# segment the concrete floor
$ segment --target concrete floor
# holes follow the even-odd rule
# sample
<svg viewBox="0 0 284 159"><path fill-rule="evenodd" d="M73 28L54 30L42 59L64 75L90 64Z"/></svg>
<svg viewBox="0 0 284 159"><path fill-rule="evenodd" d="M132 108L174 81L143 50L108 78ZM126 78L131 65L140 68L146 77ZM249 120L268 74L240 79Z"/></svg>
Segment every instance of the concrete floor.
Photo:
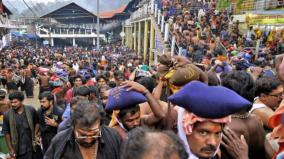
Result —
<svg viewBox="0 0 284 159"><path fill-rule="evenodd" d="M38 99L39 91L39 85L37 84L34 88L34 98L25 98L24 103L24 104L34 106L36 109L40 107L40 103Z"/></svg>
<svg viewBox="0 0 284 159"><path fill-rule="evenodd" d="M38 99L39 91L39 85L37 84L34 88L34 98L25 98L24 103L24 104L29 105L30 105L36 108L36 109L40 107L40 103ZM7 97L8 99L8 94Z"/></svg>

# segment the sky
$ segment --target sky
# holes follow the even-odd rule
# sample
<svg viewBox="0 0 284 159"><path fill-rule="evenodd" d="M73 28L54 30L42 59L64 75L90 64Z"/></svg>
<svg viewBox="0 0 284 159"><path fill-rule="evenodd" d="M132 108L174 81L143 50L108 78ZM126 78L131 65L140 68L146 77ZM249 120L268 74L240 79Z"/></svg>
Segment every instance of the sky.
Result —
<svg viewBox="0 0 284 159"><path fill-rule="evenodd" d="M40 4L44 3L46 5L39 5L40 8L38 9L42 9L46 8L49 9L54 7L55 6L56 6L56 2L64 2L62 1L69 2L74 2L81 6L85 8L89 11L92 12L96 12L96 8L97 0L25 0L28 5L31 6ZM100 0L100 5L101 11L108 11L116 9L126 4L132 0ZM3 3L13 12L17 12L20 14L24 11L28 9L26 5L24 4L23 0L3 0ZM53 7L51 7L49 3L53 3L52 5ZM111 6L110 4L111 1Z"/></svg>

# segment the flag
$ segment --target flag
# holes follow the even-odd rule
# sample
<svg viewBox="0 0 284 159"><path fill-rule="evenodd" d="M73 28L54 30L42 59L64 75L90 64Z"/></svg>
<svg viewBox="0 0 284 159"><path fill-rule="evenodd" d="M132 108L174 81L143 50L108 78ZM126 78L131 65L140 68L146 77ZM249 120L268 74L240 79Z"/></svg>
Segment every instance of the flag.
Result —
<svg viewBox="0 0 284 159"><path fill-rule="evenodd" d="M3 4L2 0L0 0L0 14L2 14L4 10L3 5Z"/></svg>

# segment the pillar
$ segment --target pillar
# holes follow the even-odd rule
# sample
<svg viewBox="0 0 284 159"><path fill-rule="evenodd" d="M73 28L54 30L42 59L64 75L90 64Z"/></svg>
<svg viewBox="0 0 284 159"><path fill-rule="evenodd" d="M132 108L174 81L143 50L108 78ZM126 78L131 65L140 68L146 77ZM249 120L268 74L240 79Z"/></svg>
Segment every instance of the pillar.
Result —
<svg viewBox="0 0 284 159"><path fill-rule="evenodd" d="M124 34L124 36L122 38L122 45L125 46L126 45L125 42L125 34L126 36L125 32L125 28L126 27L122 26L122 31Z"/></svg>
<svg viewBox="0 0 284 159"><path fill-rule="evenodd" d="M137 25L135 22L134 24L133 28L134 26L133 30L134 34L133 32L134 37L133 35L133 39L134 45L133 43L134 47L133 45L134 48L134 51L137 51L137 31L136 27L137 29Z"/></svg>
<svg viewBox="0 0 284 159"><path fill-rule="evenodd" d="M96 44L96 38L93 38L93 46L97 45Z"/></svg>
<svg viewBox="0 0 284 159"><path fill-rule="evenodd" d="M158 25L162 24L161 23L161 12L162 11L158 10Z"/></svg>
<svg viewBox="0 0 284 159"><path fill-rule="evenodd" d="M161 23L161 31L163 34L164 30L165 18L164 16L160 17L162 18Z"/></svg>
<svg viewBox="0 0 284 159"><path fill-rule="evenodd" d="M158 5L156 4L154 4L154 13L155 19L157 17L158 13Z"/></svg>
<svg viewBox="0 0 284 159"><path fill-rule="evenodd" d="M51 38L51 41L50 44L52 48L54 45L54 38Z"/></svg>
<svg viewBox="0 0 284 159"><path fill-rule="evenodd" d="M138 24L138 52L137 50L139 56L141 53L141 41L142 43L141 39L142 41L141 36L141 32L142 26L140 21Z"/></svg>
<svg viewBox="0 0 284 159"><path fill-rule="evenodd" d="M77 46L76 45L76 41L74 37L73 39L73 47Z"/></svg>
<svg viewBox="0 0 284 159"><path fill-rule="evenodd" d="M155 10L155 0L151 0L151 14L154 14Z"/></svg>
<svg viewBox="0 0 284 159"><path fill-rule="evenodd" d="M175 36L172 37L171 50L171 56L175 55L174 54L175 44L176 43Z"/></svg>
<svg viewBox="0 0 284 159"><path fill-rule="evenodd" d="M169 25L167 22L165 25L165 31L164 38L164 42L167 42L169 37Z"/></svg>
<svg viewBox="0 0 284 159"><path fill-rule="evenodd" d="M149 66L151 66L153 62L153 52L155 41L155 37L154 22L155 20L152 16L151 20L150 37L150 43L149 58Z"/></svg>
<svg viewBox="0 0 284 159"><path fill-rule="evenodd" d="M129 42L129 27L127 27L125 28L126 40L126 46L129 47L130 47Z"/></svg>
<svg viewBox="0 0 284 159"><path fill-rule="evenodd" d="M147 56L148 46L148 20L145 20L144 35L144 53L143 51L144 59L144 63L146 63Z"/></svg>
<svg viewBox="0 0 284 159"><path fill-rule="evenodd" d="M129 33L130 37L129 35L130 48L133 49L134 49L133 44L134 43L133 40L133 27L132 25L129 29Z"/></svg>

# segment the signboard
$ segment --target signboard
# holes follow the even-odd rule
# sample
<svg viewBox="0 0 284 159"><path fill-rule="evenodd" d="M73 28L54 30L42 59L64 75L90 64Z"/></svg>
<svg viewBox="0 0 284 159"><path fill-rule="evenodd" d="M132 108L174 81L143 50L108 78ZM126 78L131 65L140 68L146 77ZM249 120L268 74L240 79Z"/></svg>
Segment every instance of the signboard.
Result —
<svg viewBox="0 0 284 159"><path fill-rule="evenodd" d="M261 15L261 14L259 15L248 15L246 18L246 22L251 25L264 24L284 24L284 15L263 15L265 14Z"/></svg>
<svg viewBox="0 0 284 159"><path fill-rule="evenodd" d="M43 45L49 45L49 41L48 40L44 40L43 43Z"/></svg>

